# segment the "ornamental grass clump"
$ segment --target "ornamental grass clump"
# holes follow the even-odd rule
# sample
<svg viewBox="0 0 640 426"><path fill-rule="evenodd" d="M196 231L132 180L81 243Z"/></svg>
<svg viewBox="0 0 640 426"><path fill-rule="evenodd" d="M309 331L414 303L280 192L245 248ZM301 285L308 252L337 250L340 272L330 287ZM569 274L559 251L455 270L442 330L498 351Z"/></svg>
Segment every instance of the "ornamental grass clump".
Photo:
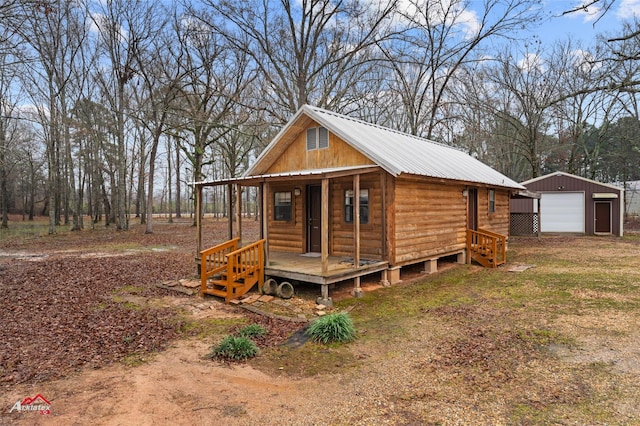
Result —
<svg viewBox="0 0 640 426"><path fill-rule="evenodd" d="M247 337L226 336L220 343L218 346L214 347L209 355L210 358L220 358L230 360L246 360L254 357L258 355L260 351L256 344L252 340Z"/></svg>
<svg viewBox="0 0 640 426"><path fill-rule="evenodd" d="M321 317L312 323L305 333L311 338L311 340L325 344L335 342L347 343L356 339L356 332L352 321L348 314L344 313L334 313Z"/></svg>
<svg viewBox="0 0 640 426"><path fill-rule="evenodd" d="M261 337L267 334L267 330L261 325L257 324L250 324L238 330L237 335L240 337L245 337L250 338Z"/></svg>

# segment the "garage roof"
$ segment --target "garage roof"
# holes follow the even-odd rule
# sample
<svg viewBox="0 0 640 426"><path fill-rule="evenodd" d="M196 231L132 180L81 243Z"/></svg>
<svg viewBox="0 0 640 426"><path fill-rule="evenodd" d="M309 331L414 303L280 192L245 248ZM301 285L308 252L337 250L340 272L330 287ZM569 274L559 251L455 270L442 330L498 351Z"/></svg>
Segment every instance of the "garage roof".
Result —
<svg viewBox="0 0 640 426"><path fill-rule="evenodd" d="M557 176L559 177L563 176L572 178L595 184L615 190L617 192L623 191L624 189L618 186L611 184L603 183L579 176L563 172L554 172L541 176L522 182L521 183L526 186L531 183L546 179L553 176Z"/></svg>

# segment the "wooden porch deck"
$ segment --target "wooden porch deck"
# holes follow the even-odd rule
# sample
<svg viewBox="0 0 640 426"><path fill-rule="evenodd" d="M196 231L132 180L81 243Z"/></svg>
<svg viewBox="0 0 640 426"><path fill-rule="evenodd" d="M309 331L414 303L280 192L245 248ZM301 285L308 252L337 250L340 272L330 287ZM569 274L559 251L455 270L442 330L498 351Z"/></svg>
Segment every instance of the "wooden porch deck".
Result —
<svg viewBox="0 0 640 426"><path fill-rule="evenodd" d="M331 284L385 270L388 268L388 261L381 261L360 259L360 268L354 268L353 259L342 256L329 256L327 273L323 275L321 258L319 254L305 254L273 251L269 251L269 263L265 268L265 275L272 277L324 285Z"/></svg>

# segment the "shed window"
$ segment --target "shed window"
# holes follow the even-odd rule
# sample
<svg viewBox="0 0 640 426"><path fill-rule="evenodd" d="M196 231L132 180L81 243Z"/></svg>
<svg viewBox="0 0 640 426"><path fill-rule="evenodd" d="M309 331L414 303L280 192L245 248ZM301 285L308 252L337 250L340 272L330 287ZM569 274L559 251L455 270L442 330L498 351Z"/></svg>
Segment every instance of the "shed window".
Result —
<svg viewBox="0 0 640 426"><path fill-rule="evenodd" d="M346 190L345 192L344 215L344 219L346 223L353 223L354 219L354 190ZM369 221L369 200L368 189L360 189L360 224L367 224Z"/></svg>
<svg viewBox="0 0 640 426"><path fill-rule="evenodd" d="M321 127L316 127L307 129L306 134L306 145L307 151L328 148L329 144L329 133L327 128Z"/></svg>
<svg viewBox="0 0 640 426"><path fill-rule="evenodd" d="M274 220L279 221L291 221L292 215L292 194L289 190L288 192L274 192Z"/></svg>
<svg viewBox="0 0 640 426"><path fill-rule="evenodd" d="M489 213L494 213L495 211L495 190L491 189L488 194L489 202L488 209Z"/></svg>

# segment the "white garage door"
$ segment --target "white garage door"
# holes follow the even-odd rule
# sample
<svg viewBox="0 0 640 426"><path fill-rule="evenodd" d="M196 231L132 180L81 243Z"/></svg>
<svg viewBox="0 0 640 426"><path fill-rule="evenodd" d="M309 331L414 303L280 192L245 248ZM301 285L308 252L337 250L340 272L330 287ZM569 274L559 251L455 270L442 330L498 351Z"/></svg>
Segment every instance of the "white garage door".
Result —
<svg viewBox="0 0 640 426"><path fill-rule="evenodd" d="M540 202L541 216L541 232L559 232L584 233L585 215L584 193L580 192L564 192L562 193L542 193Z"/></svg>

